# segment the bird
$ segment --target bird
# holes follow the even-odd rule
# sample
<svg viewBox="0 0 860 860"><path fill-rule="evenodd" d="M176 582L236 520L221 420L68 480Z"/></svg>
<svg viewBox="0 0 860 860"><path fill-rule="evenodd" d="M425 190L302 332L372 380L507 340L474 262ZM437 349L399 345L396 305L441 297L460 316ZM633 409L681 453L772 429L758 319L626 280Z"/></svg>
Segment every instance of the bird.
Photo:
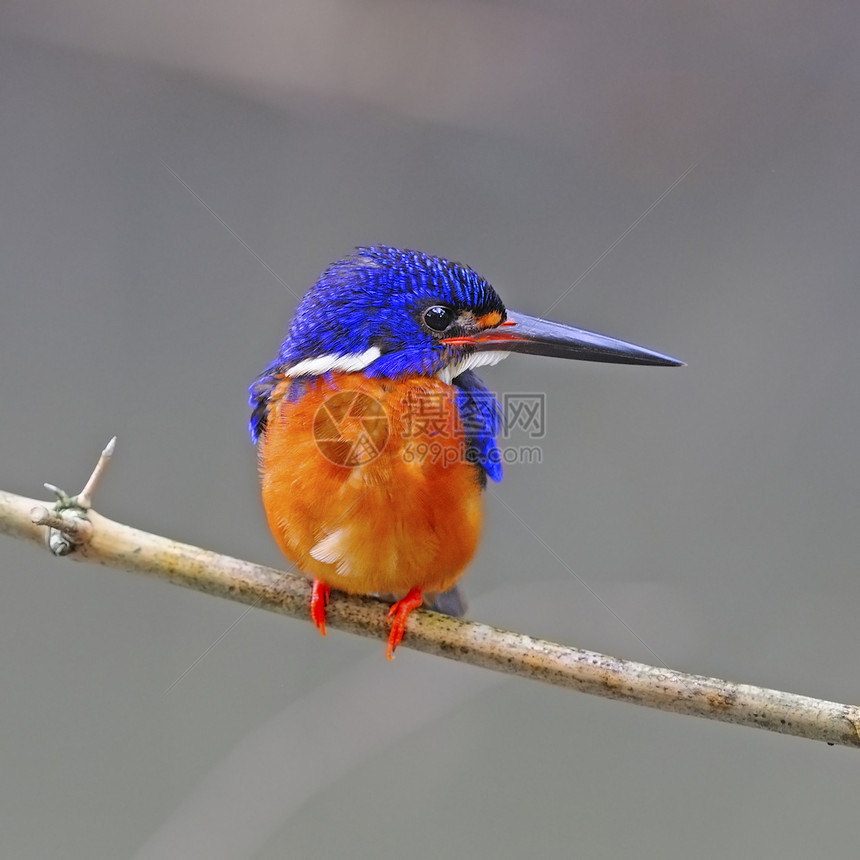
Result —
<svg viewBox="0 0 860 860"><path fill-rule="evenodd" d="M326 608L332 589L354 594L390 596L388 659L403 639L410 612L423 605L459 616L465 609L457 585L477 549L482 525L482 490L502 478L502 458L498 442L503 419L497 399L474 372L479 367L493 365L513 353L635 365L680 366L680 360L621 340L507 309L497 292L480 274L466 265L420 251L377 245L360 247L328 267L300 301L278 355L250 387L250 435L258 450L262 501L271 533L286 557L311 580L310 617L325 636Z"/></svg>

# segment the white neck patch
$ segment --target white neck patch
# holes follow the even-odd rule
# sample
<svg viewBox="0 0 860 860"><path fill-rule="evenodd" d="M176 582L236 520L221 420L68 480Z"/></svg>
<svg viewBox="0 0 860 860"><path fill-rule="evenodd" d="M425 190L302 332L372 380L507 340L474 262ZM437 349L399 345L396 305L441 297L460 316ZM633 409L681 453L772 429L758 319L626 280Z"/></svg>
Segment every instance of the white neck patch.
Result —
<svg viewBox="0 0 860 860"><path fill-rule="evenodd" d="M303 376L316 376L333 371L350 372L357 372L362 370L382 356L382 352L374 346L361 353L354 353L337 355L333 354L324 355L302 360L284 372L286 377Z"/></svg>
<svg viewBox="0 0 860 860"><path fill-rule="evenodd" d="M377 347L371 347L361 353L337 354L329 354L302 360L284 372L285 377L316 376L335 371L350 373L361 371L381 357L382 353ZM495 365L510 355L508 351L499 351L475 352L447 365L436 373L436 377L447 384L451 384L453 379L468 370L479 367Z"/></svg>
<svg viewBox="0 0 860 860"><path fill-rule="evenodd" d="M495 365L509 356L511 352L499 350L499 351L476 352L462 358L453 363L447 365L437 372L436 377L447 384L452 384L452 380L466 371L477 367Z"/></svg>

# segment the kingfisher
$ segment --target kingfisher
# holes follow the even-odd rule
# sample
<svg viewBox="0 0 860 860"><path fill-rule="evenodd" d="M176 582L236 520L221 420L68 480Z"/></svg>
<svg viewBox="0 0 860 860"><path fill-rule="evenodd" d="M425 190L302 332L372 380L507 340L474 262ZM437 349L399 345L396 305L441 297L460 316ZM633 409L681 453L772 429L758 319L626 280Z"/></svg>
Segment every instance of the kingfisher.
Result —
<svg viewBox="0 0 860 860"><path fill-rule="evenodd" d="M423 252L384 246L361 247L328 267L299 304L277 357L250 387L250 433L258 449L263 504L271 532L287 559L313 580L310 604L311 619L325 636L325 611L331 590L392 597L387 653L390 660L403 637L409 613L423 604L456 615L464 612L457 586L478 545L482 522L482 492L488 480L502 480L501 455L497 439L503 422L499 402L473 371L516 353L635 365L680 366L677 359L607 336L508 310L492 286L471 267Z"/></svg>

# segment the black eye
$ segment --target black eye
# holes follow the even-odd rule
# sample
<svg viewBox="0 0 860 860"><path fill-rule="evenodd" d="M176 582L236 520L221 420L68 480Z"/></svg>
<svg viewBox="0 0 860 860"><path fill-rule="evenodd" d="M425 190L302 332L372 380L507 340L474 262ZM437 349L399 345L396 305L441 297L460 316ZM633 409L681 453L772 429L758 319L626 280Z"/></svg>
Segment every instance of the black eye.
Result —
<svg viewBox="0 0 860 860"><path fill-rule="evenodd" d="M453 309L445 306L433 306L424 311L423 318L425 325L433 331L442 332L450 325L454 317L454 313Z"/></svg>

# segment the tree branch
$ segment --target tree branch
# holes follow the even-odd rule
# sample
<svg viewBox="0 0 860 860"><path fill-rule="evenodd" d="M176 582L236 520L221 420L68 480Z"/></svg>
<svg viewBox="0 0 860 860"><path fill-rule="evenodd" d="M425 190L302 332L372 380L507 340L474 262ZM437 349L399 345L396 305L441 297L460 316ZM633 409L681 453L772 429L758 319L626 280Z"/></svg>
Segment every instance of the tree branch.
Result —
<svg viewBox="0 0 860 860"><path fill-rule="evenodd" d="M570 647L470 621L419 609L410 616L402 646L469 664L656 709L753 727L860 749L860 707L674 671ZM303 575L284 572L229 557L113 522L90 509L90 496L103 473L113 449L108 446L84 492L72 498L53 487L59 499L52 504L0 491L0 531L48 547L54 554L156 577L185 587L309 621L310 583ZM351 596L334 591L325 616L328 626L384 641L388 636L387 605L375 598Z"/></svg>

